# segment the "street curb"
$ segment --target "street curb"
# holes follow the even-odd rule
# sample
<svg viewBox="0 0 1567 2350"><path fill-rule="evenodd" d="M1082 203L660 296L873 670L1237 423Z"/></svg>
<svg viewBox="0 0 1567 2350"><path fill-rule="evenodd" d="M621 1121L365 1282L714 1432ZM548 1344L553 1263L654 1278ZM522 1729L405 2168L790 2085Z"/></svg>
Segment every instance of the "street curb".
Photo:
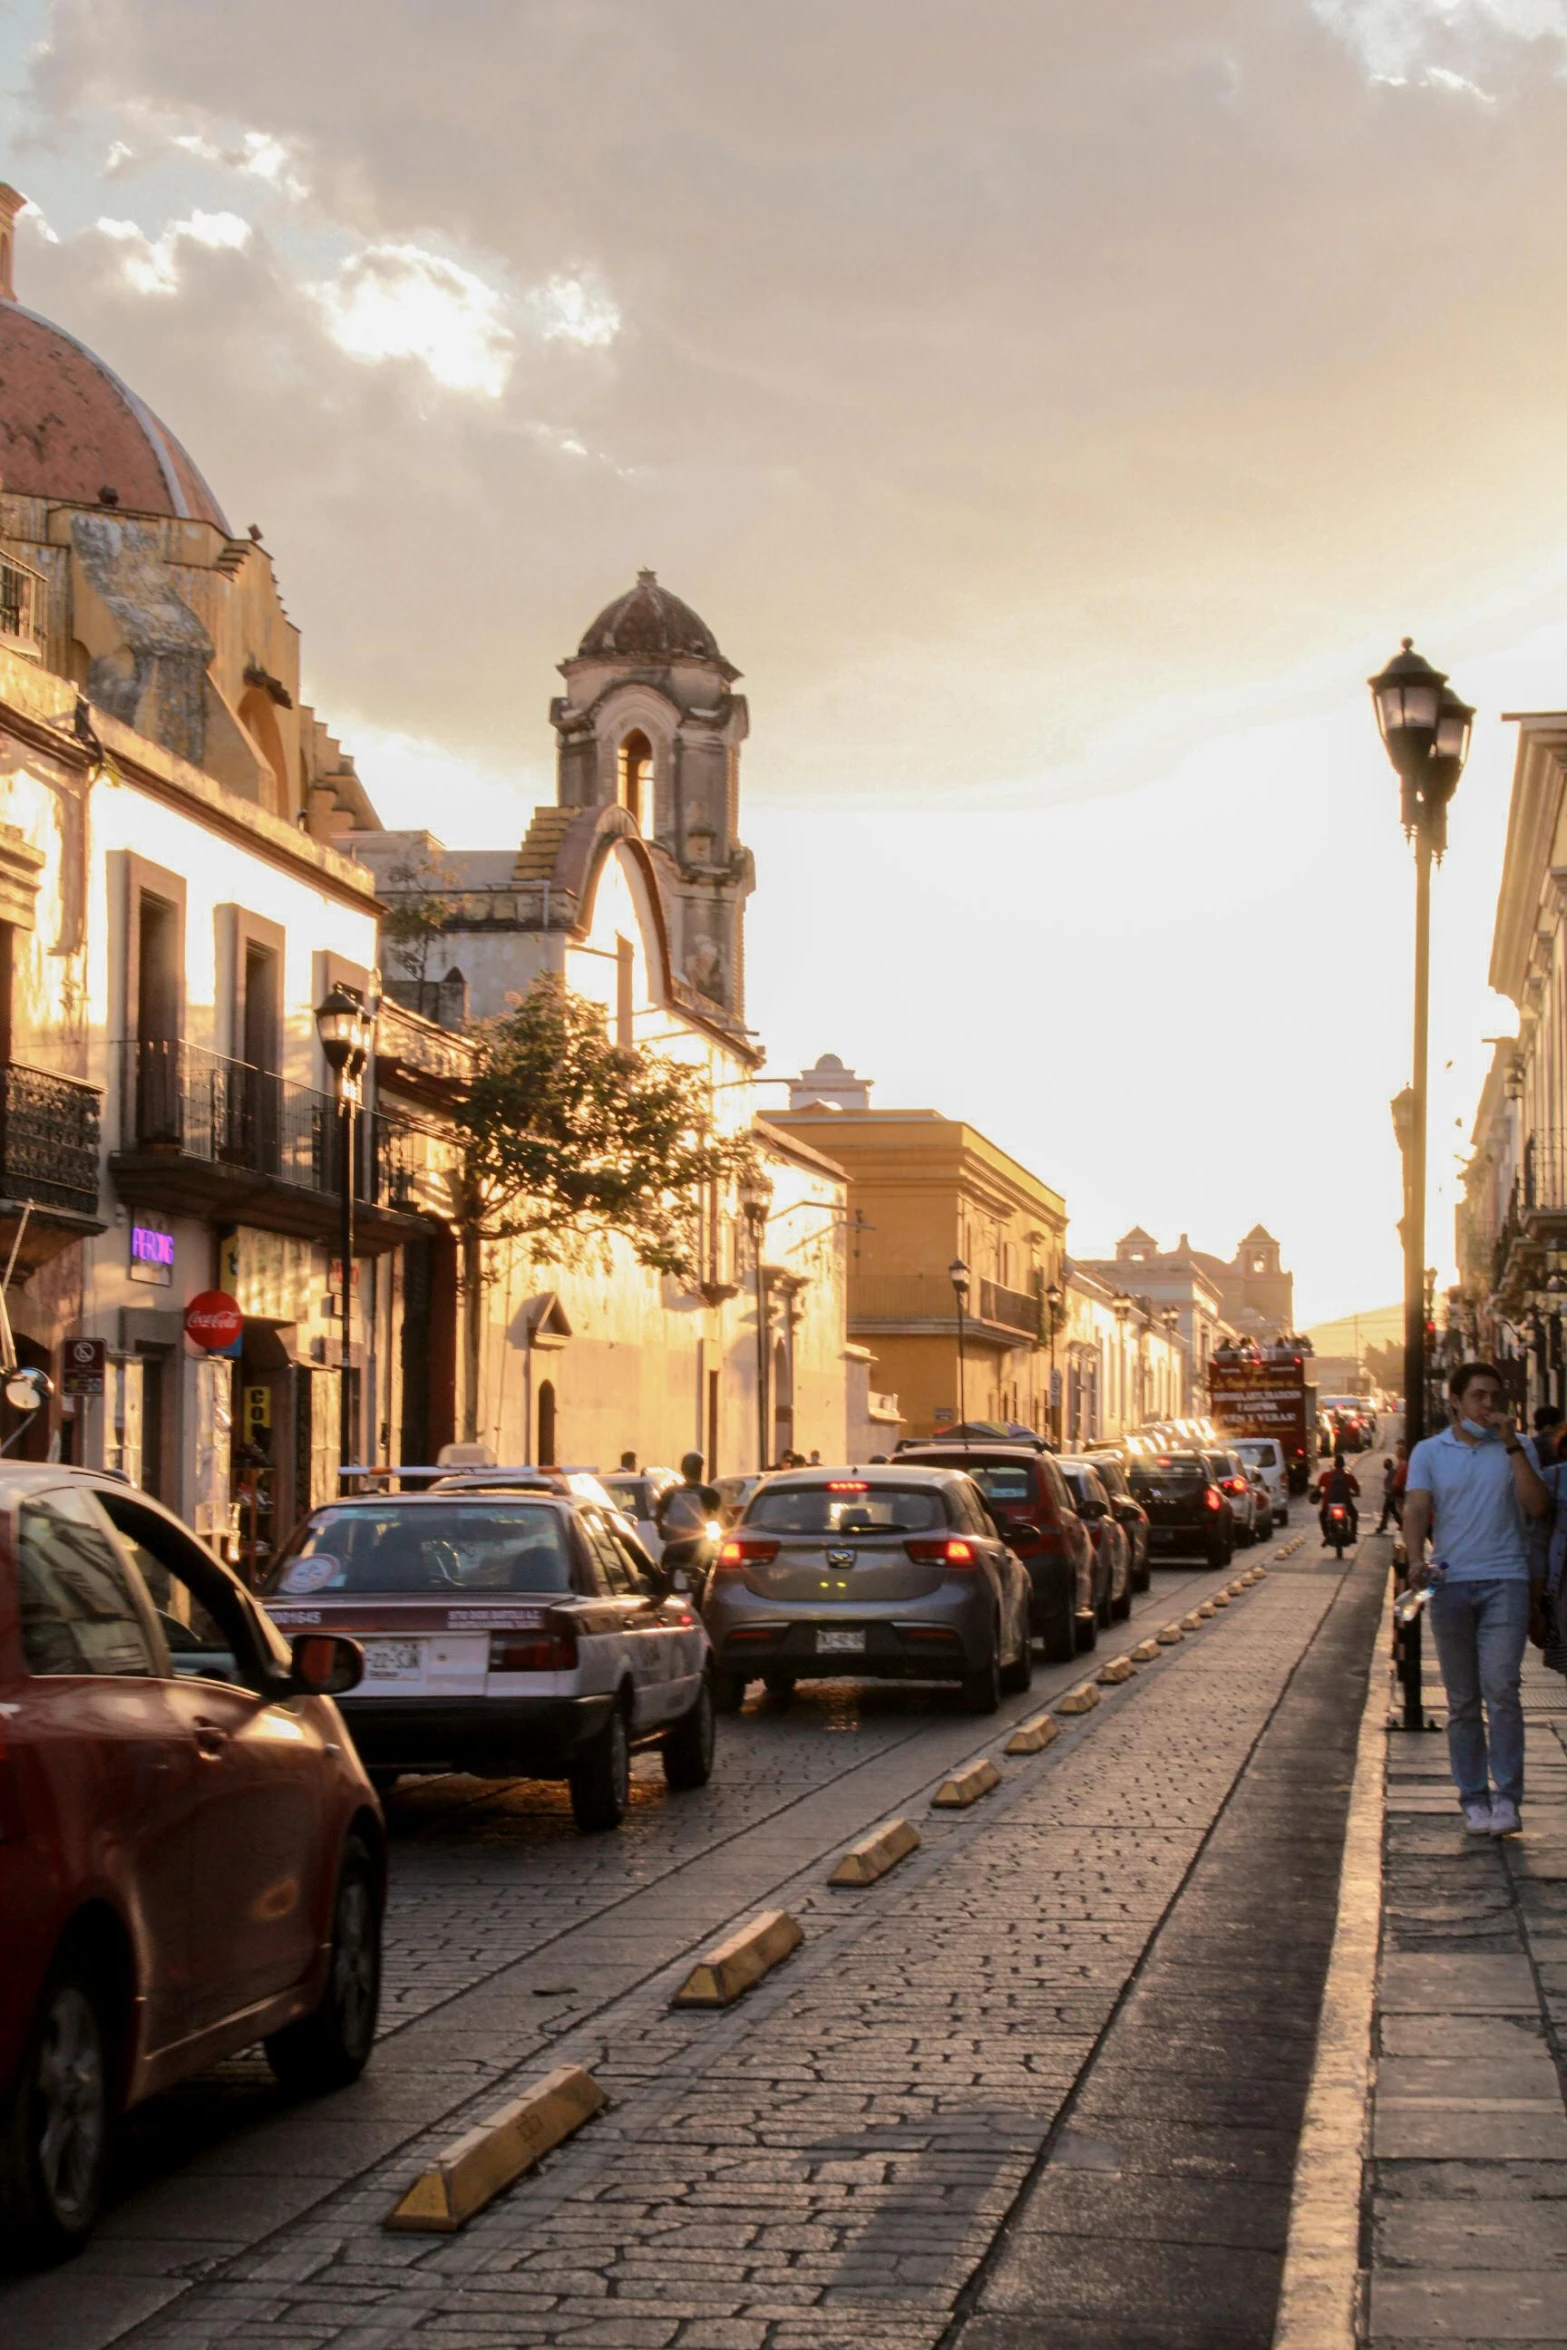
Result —
<svg viewBox="0 0 1567 2350"><path fill-rule="evenodd" d="M1044 1712L1016 1725L1004 1748L1005 1753L1023 1755L1041 1751L1061 1735L1061 1726L1049 1712Z"/></svg>
<svg viewBox="0 0 1567 2350"><path fill-rule="evenodd" d="M1108 1661L1100 1667L1095 1677L1099 1684L1113 1686L1124 1682L1135 1676L1137 1668L1131 1657L1123 1654Z"/></svg>
<svg viewBox="0 0 1567 2350"><path fill-rule="evenodd" d="M799 1947L805 1937L797 1921L784 1910L767 1910L758 1915L700 1958L670 2002L673 2007L722 2007L730 2005Z"/></svg>
<svg viewBox="0 0 1567 2350"><path fill-rule="evenodd" d="M1053 1709L1058 1715L1079 1715L1090 1711L1101 1702L1098 1690L1091 1681L1077 1685L1057 1700Z"/></svg>
<svg viewBox="0 0 1567 2350"><path fill-rule="evenodd" d="M902 1859L922 1845L919 1832L908 1818L899 1817L857 1841L840 1856L828 1879L830 1885L863 1886L877 1881Z"/></svg>
<svg viewBox="0 0 1567 2350"><path fill-rule="evenodd" d="M931 1798L932 1808L964 1808L978 1800L1001 1783L1001 1775L994 1762L987 1757L978 1759L944 1779Z"/></svg>
<svg viewBox="0 0 1567 2350"><path fill-rule="evenodd" d="M455 2233L505 2189L605 2107L609 2099L600 2085L581 2067L570 2065L557 2069L443 2149L407 2189L381 2224L393 2232Z"/></svg>
<svg viewBox="0 0 1567 2350"><path fill-rule="evenodd" d="M1361 2204L1372 2067L1372 2037L1382 1909L1383 1826L1388 1728L1384 1659L1390 1649L1393 1595L1389 1576L1360 1728L1347 1820L1335 1932L1319 2018L1315 2060L1295 2168L1285 2265L1272 2350L1356 2350L1361 2297Z"/></svg>

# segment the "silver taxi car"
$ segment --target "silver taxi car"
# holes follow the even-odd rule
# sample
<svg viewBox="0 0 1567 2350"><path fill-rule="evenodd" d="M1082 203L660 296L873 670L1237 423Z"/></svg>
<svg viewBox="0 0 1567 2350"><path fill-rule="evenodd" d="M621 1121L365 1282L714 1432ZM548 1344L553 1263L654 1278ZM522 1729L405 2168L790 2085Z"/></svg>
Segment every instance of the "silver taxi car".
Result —
<svg viewBox="0 0 1567 2350"><path fill-rule="evenodd" d="M578 1827L586 1831L618 1827L628 1805L631 1751L657 1742L671 1789L699 1788L710 1776L715 1751L710 1643L695 1609L623 1531L619 1516L555 1491L466 1490L354 1497L319 1507L304 1520L271 1571L262 1598L284 1635L311 1630L351 1634L363 1647L366 1671L341 1708L373 1779L385 1789L405 1771L463 1770L486 1776L565 1778Z"/></svg>

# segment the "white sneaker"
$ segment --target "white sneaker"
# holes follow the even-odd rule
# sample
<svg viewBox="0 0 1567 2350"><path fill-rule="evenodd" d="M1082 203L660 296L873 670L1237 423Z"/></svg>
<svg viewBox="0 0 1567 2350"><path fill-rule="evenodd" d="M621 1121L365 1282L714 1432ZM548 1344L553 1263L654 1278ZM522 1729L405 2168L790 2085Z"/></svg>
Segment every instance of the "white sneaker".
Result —
<svg viewBox="0 0 1567 2350"><path fill-rule="evenodd" d="M1489 1798L1465 1803L1462 1808L1466 1831L1472 1835L1488 1835L1493 1832L1494 1816Z"/></svg>
<svg viewBox="0 0 1567 2350"><path fill-rule="evenodd" d="M1518 1807L1510 1798L1496 1797L1491 1808L1489 1824L1490 1833L1495 1836L1521 1834L1521 1819Z"/></svg>

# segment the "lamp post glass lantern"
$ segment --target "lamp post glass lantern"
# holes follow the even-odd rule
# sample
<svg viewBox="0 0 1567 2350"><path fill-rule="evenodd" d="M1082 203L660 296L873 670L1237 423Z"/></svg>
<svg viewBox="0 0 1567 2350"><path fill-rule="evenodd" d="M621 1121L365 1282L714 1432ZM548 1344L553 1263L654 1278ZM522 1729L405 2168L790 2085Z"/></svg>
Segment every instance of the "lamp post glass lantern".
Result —
<svg viewBox="0 0 1567 2350"><path fill-rule="evenodd" d="M970 1286L970 1277L967 1265L960 1259L954 1259L948 1269L948 1276L953 1288L956 1307L958 1414L959 1428L966 1428L965 1356L965 1312Z"/></svg>
<svg viewBox="0 0 1567 2350"><path fill-rule="evenodd" d="M1427 1419L1425 1255L1431 864L1445 853L1448 809L1468 756L1474 712L1450 686L1447 674L1432 667L1405 637L1400 650L1369 683L1380 736L1400 784L1400 819L1415 848L1416 878L1413 1059L1411 1085L1393 1107L1404 1159L1404 1211L1405 1439L1411 1446L1423 1435Z"/></svg>
<svg viewBox="0 0 1567 2350"><path fill-rule="evenodd" d="M314 1011L318 1037L332 1075L339 1117L341 1193L339 1306L341 1326L339 1388L339 1435L340 1469L346 1469L353 1460L355 1411L352 1381L352 1314L354 1251L354 1199L356 1164L356 1120L363 1101L363 1078L374 1044L374 1017L358 992L338 982Z"/></svg>

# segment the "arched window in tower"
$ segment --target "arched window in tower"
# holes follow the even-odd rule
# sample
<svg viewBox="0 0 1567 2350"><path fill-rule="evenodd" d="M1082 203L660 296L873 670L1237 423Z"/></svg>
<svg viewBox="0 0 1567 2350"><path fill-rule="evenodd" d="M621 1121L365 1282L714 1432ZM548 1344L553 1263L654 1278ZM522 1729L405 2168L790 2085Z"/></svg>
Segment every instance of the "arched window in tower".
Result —
<svg viewBox="0 0 1567 2350"><path fill-rule="evenodd" d="M648 830L653 814L653 748L644 733L636 729L622 741L618 756L617 798L632 816L640 830Z"/></svg>

